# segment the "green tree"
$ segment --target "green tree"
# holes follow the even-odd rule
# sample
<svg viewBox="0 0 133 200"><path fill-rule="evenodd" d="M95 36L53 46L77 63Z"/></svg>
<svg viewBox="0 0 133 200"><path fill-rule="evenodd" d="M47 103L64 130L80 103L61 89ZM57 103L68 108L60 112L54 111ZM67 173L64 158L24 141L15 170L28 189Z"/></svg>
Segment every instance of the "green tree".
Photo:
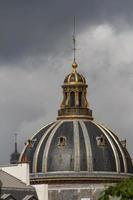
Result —
<svg viewBox="0 0 133 200"><path fill-rule="evenodd" d="M119 197L120 199L121 200L133 200L133 178L128 178L130 179L125 179L121 182L120 182L113 186L110 186L102 192L100 197L99 200L109 200L111 196L112 197Z"/></svg>

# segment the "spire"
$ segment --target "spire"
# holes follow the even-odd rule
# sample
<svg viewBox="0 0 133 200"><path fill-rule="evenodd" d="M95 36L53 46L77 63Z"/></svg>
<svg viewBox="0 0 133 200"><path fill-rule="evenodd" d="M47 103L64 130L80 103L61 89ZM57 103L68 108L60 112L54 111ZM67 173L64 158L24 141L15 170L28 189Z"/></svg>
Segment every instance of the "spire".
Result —
<svg viewBox="0 0 133 200"><path fill-rule="evenodd" d="M76 37L75 24L75 15L74 17L74 25L73 38L73 48L74 54L74 58L73 62L75 62L76 57L75 53L76 49Z"/></svg>
<svg viewBox="0 0 133 200"><path fill-rule="evenodd" d="M13 153L11 154L10 163L13 164L17 164L19 159L20 154L18 153L17 146L17 133L14 134L15 144L15 149Z"/></svg>
<svg viewBox="0 0 133 200"><path fill-rule="evenodd" d="M72 67L73 69L71 73L66 76L64 80L64 84L62 85L63 91L63 99L59 110L58 111L58 115L57 119L68 119L72 118L87 119L93 120L92 114L92 110L89 108L89 104L87 98L87 89L88 85L86 84L86 80L83 75L77 72L76 67L77 69L76 56L76 42L75 17L74 18L74 30L72 40L73 38L73 62Z"/></svg>
<svg viewBox="0 0 133 200"><path fill-rule="evenodd" d="M76 46L76 29L75 16L74 17L74 29L72 38L73 42L73 62L72 66L73 70L76 70L77 66L76 59L76 49L77 51Z"/></svg>
<svg viewBox="0 0 133 200"><path fill-rule="evenodd" d="M17 133L14 134L15 138L15 152L19 152L17 150Z"/></svg>

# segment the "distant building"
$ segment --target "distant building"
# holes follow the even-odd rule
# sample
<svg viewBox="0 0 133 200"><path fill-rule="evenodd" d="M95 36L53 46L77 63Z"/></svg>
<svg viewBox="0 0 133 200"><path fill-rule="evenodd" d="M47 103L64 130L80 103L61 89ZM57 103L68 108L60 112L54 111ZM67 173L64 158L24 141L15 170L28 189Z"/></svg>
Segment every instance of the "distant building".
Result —
<svg viewBox="0 0 133 200"><path fill-rule="evenodd" d="M20 153L18 152L17 145L17 134L15 134L15 148L13 153L11 154L10 161L11 164L17 164L20 156Z"/></svg>
<svg viewBox="0 0 133 200"><path fill-rule="evenodd" d="M48 186L45 184L34 185L30 185L29 165L28 163L27 163L20 163L15 165L1 166L0 169L0 199L6 199L13 200L11 199L20 200L47 200L48 198Z"/></svg>
<svg viewBox="0 0 133 200"><path fill-rule="evenodd" d="M38 200L38 199L35 188L33 186L27 185L23 182L14 176L2 170L0 170L0 199L3 200Z"/></svg>

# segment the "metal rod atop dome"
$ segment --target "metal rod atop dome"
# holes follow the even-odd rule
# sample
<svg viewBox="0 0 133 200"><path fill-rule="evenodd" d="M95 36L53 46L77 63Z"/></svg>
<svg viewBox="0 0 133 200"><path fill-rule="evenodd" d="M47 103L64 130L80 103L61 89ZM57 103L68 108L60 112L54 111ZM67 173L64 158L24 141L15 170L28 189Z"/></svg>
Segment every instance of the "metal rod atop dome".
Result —
<svg viewBox="0 0 133 200"><path fill-rule="evenodd" d="M74 48L73 46L74 57L72 67L74 72L75 72L77 67L76 58L76 49L77 51L76 46L76 30L75 32L76 28L76 25L75 20L76 22L75 17L74 15L74 30L72 38L73 40L73 44Z"/></svg>
<svg viewBox="0 0 133 200"><path fill-rule="evenodd" d="M73 46L74 56L74 62L75 64L76 56L76 35L75 31L76 33L75 28L76 30L75 25L75 15L74 17L74 30L72 38L73 40L73 44L74 48Z"/></svg>

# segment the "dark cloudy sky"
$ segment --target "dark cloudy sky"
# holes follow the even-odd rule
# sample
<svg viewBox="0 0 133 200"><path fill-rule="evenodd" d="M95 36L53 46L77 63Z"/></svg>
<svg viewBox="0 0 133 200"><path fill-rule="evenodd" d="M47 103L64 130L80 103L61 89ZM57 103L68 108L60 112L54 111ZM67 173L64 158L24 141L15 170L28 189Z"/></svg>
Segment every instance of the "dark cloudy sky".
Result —
<svg viewBox="0 0 133 200"><path fill-rule="evenodd" d="M76 16L77 48L80 49L77 53L78 70L85 75L89 86L88 96L93 113L96 120L111 128L121 139L127 139L127 146L133 157L133 150L132 146L133 140L133 0L43 0L24 0L20 1L16 0L1 0L0 3L0 164L8 163L11 153L14 149L14 133L18 133L19 150L21 150L26 140L39 129L47 123L56 119L57 113L62 97L62 91L60 86L62 83L65 75L71 71L71 65L73 58L72 46L73 20L74 15Z"/></svg>

